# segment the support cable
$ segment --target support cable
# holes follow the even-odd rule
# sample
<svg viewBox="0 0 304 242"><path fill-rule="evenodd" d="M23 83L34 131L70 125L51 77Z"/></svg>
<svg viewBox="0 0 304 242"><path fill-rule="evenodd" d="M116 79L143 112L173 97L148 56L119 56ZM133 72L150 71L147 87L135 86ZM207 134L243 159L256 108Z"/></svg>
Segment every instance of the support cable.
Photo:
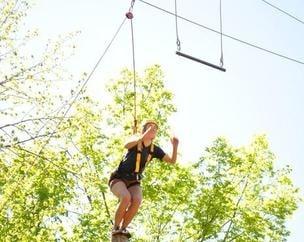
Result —
<svg viewBox="0 0 304 242"><path fill-rule="evenodd" d="M222 34L223 36L231 39L235 41L239 42L243 44L260 50L268 53L296 63L304 65L304 61L299 60L273 51L265 48L246 41L240 39L236 37L223 33ZM179 15L177 15L178 18L197 26L205 29L218 34L221 34L220 31L214 29L206 26L184 17ZM175 14L169 11L152 4L143 0L137 0L149 6L164 12L165 13L170 15L175 16Z"/></svg>
<svg viewBox="0 0 304 242"><path fill-rule="evenodd" d="M222 23L222 0L220 0L220 36L221 50L220 65L220 67L223 67L224 63L223 50L223 38Z"/></svg>
<svg viewBox="0 0 304 242"><path fill-rule="evenodd" d="M275 9L288 16L301 23L302 24L304 24L304 21L298 18L284 10L274 5L267 1L263 0L261 0L261 1Z"/></svg>

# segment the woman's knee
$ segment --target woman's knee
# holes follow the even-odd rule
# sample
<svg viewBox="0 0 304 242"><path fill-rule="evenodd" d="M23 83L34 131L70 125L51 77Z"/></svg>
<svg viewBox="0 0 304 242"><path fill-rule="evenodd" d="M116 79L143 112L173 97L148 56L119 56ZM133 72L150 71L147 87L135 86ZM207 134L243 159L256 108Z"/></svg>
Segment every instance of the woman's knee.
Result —
<svg viewBox="0 0 304 242"><path fill-rule="evenodd" d="M127 193L122 194L120 198L121 203L123 203L127 205L131 202L131 196L129 192L125 192Z"/></svg>
<svg viewBox="0 0 304 242"><path fill-rule="evenodd" d="M141 205L142 201L142 196L138 195L134 195L136 196L132 196L131 201L132 205L134 206L138 206L139 207Z"/></svg>

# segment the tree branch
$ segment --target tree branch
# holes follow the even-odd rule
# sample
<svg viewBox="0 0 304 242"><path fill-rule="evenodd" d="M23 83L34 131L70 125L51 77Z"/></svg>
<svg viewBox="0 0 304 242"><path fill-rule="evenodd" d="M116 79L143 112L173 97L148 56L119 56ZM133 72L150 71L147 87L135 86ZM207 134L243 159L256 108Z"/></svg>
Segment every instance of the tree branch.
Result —
<svg viewBox="0 0 304 242"><path fill-rule="evenodd" d="M2 22L1 24L1 28L2 28L4 24L5 24L9 17L13 12L13 11L16 6L18 2L18 0L15 0L15 3L12 9Z"/></svg>
<svg viewBox="0 0 304 242"><path fill-rule="evenodd" d="M230 222L229 226L227 230L223 241L225 242L227 239L228 235L230 232L230 230L232 226L233 220L236 216L237 212L237 209L245 193L248 183L248 178L249 174L246 178L246 182L243 188L240 196L236 204L234 213L229 222Z"/></svg>
<svg viewBox="0 0 304 242"><path fill-rule="evenodd" d="M70 119L71 117L55 116L51 117L48 117L34 118L27 119L19 121L14 123L6 124L2 126L0 126L0 129L2 129L13 126L16 126L23 123L28 122L39 121L46 120L63 119Z"/></svg>

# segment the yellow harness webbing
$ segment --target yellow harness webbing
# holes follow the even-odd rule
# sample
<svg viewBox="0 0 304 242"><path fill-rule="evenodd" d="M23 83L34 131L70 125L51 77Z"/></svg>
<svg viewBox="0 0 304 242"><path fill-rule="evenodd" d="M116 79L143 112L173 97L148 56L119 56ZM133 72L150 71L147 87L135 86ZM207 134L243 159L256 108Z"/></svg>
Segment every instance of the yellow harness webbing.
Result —
<svg viewBox="0 0 304 242"><path fill-rule="evenodd" d="M151 145L149 154L147 159L147 163L152 159L152 155L154 151L154 144L152 143Z"/></svg>
<svg viewBox="0 0 304 242"><path fill-rule="evenodd" d="M137 146L136 164L135 169L135 173L138 173L140 171L141 155L141 145L142 147L141 143L138 143ZM148 162L152 159L152 155L154 151L154 144L152 143L150 147L149 156L148 154L147 162Z"/></svg>

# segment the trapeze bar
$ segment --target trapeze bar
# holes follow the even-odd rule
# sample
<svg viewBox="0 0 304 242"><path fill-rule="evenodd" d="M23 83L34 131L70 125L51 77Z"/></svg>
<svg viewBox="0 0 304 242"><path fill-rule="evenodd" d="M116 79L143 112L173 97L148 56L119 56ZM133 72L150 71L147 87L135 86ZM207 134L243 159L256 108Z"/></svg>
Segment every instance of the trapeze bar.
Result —
<svg viewBox="0 0 304 242"><path fill-rule="evenodd" d="M200 63L211 67L219 70L225 72L226 70L225 68L218 66L208 62L202 60L186 54L179 51L176 51L177 56L178 55L189 59Z"/></svg>

